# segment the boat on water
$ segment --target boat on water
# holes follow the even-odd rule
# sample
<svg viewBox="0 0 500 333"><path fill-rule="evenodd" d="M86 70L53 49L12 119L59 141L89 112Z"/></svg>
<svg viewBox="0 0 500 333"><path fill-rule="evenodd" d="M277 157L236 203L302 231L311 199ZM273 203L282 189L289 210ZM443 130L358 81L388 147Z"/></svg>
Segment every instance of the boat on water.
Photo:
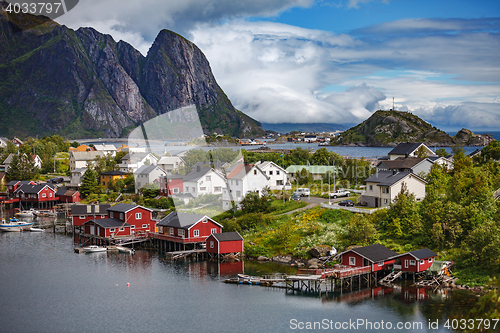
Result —
<svg viewBox="0 0 500 333"><path fill-rule="evenodd" d="M56 216L57 216L58 212L57 211L45 210L40 210L34 214L38 217Z"/></svg>
<svg viewBox="0 0 500 333"><path fill-rule="evenodd" d="M91 253L106 252L107 250L107 248L103 246L91 245L83 248L84 249L86 253Z"/></svg>
<svg viewBox="0 0 500 333"><path fill-rule="evenodd" d="M44 229L40 228L32 227L30 227L30 231L33 232L44 232Z"/></svg>
<svg viewBox="0 0 500 333"><path fill-rule="evenodd" d="M29 210L23 210L14 214L18 217L36 217L36 216L39 212L33 208Z"/></svg>
<svg viewBox="0 0 500 333"><path fill-rule="evenodd" d="M19 232L30 227L34 223L32 222L27 222L18 220L20 219L15 218L11 218L7 221L3 218L0 224L0 231L13 232Z"/></svg>
<svg viewBox="0 0 500 333"><path fill-rule="evenodd" d="M257 284L261 282L262 278L262 277L249 276L249 275L242 274L238 274L238 281L241 283L252 283Z"/></svg>
<svg viewBox="0 0 500 333"><path fill-rule="evenodd" d="M123 246L118 246L117 244L116 248L117 248L119 252L123 253L134 254L135 252L136 251L132 248L130 248Z"/></svg>

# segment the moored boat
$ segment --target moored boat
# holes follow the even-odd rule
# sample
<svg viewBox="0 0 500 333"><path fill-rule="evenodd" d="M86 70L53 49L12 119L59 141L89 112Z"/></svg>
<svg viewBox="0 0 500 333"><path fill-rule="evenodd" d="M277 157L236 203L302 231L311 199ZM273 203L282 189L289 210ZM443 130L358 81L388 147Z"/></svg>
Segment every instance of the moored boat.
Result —
<svg viewBox="0 0 500 333"><path fill-rule="evenodd" d="M44 232L44 229L40 228L30 227L30 231L33 232Z"/></svg>
<svg viewBox="0 0 500 333"><path fill-rule="evenodd" d="M7 221L4 219L2 219L2 223L0 225L0 231L13 232L19 232L27 228L32 225L33 225L33 222L28 222L20 221L19 219L15 218L11 218Z"/></svg>
<svg viewBox="0 0 500 333"><path fill-rule="evenodd" d="M118 246L117 244L116 248L117 248L119 252L131 254L134 254L135 252L135 250L134 249L123 246Z"/></svg>
<svg viewBox="0 0 500 333"><path fill-rule="evenodd" d="M86 253L90 253L105 252L107 251L107 248L103 246L91 245L83 248L84 249Z"/></svg>
<svg viewBox="0 0 500 333"><path fill-rule="evenodd" d="M39 213L38 211L34 209L29 209L31 210L23 210L14 214L18 217L37 217L35 216Z"/></svg>
<svg viewBox="0 0 500 333"><path fill-rule="evenodd" d="M257 284L261 282L262 278L262 277L249 276L249 275L242 274L238 274L238 279L240 283L252 283Z"/></svg>

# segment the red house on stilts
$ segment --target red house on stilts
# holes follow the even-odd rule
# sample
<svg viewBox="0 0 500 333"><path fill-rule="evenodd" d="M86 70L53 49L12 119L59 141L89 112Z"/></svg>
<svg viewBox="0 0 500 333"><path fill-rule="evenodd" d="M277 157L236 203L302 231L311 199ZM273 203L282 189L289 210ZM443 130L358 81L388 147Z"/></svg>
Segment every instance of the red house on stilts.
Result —
<svg viewBox="0 0 500 333"><path fill-rule="evenodd" d="M357 267L369 267L370 272L376 272L389 269L394 262L394 257L399 255L397 253L380 244L374 244L368 246L351 249L340 253L341 260L341 264L345 266L354 268Z"/></svg>
<svg viewBox="0 0 500 333"><path fill-rule="evenodd" d="M207 238L206 243L206 249L207 253L218 254L223 254L243 252L243 239L241 235L237 232L228 232L226 233L218 233L212 234Z"/></svg>
<svg viewBox="0 0 500 333"><path fill-rule="evenodd" d="M395 258L394 269L398 270L398 269L404 272L416 273L420 273L426 271L432 264L437 254L430 250L426 248L395 256L393 259Z"/></svg>

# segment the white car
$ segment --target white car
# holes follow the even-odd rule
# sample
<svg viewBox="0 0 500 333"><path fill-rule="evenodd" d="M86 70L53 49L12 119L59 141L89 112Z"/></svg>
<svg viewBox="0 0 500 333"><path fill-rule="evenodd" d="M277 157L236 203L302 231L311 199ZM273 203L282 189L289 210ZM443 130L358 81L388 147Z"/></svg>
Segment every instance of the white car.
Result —
<svg viewBox="0 0 500 333"><path fill-rule="evenodd" d="M295 194L299 194L301 196L310 196L310 189L308 188L299 188L293 193Z"/></svg>
<svg viewBox="0 0 500 333"><path fill-rule="evenodd" d="M348 197L350 196L350 192L349 191L341 190L337 190L334 192L330 193L330 197L332 198L343 197Z"/></svg>

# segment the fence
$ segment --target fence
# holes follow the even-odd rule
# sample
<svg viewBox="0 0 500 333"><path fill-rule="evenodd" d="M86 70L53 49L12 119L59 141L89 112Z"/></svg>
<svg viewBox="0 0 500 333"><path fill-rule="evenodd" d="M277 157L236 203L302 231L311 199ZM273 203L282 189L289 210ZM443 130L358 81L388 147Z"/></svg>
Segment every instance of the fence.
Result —
<svg viewBox="0 0 500 333"><path fill-rule="evenodd" d="M387 207L382 207L370 209L366 208L360 208L344 206L340 206L337 204L332 204L330 205L326 203L324 203L320 205L322 208L335 209L341 209L350 211L356 213L368 214L372 214L378 210L389 208Z"/></svg>

